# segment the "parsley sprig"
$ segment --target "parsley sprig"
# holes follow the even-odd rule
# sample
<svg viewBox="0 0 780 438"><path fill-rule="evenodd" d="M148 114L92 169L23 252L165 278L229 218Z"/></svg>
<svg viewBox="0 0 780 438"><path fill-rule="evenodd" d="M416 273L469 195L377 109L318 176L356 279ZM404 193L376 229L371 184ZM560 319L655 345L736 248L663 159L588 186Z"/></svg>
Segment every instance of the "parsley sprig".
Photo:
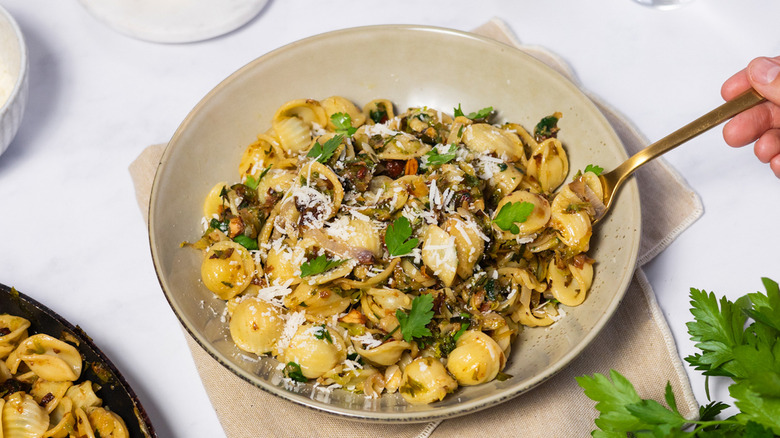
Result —
<svg viewBox="0 0 780 438"><path fill-rule="evenodd" d="M526 221L534 209L534 204L529 202L508 202L502 206L495 218L493 220L502 230L511 232L514 234L519 234L519 228L515 223L522 223Z"/></svg>
<svg viewBox="0 0 780 438"><path fill-rule="evenodd" d="M347 259L342 260L336 259L328 259L326 255L323 254L316 257L303 263L300 268L301 272L300 277L305 277L319 274L339 266L347 261Z"/></svg>
<svg viewBox="0 0 780 438"><path fill-rule="evenodd" d="M344 112L340 112L334 114L330 116L331 121L334 126L337 133L350 137L358 130L352 126L352 120L350 115Z"/></svg>
<svg viewBox="0 0 780 438"><path fill-rule="evenodd" d="M325 142L324 144L320 144L318 140L307 154L307 157L312 158L321 163L323 163L330 159L334 152L340 145L344 138L343 134L338 134Z"/></svg>
<svg viewBox="0 0 780 438"><path fill-rule="evenodd" d="M484 119L488 117L493 111L493 107L491 106L483 108L476 112L472 112L467 115L464 114L461 108L461 104L459 103L457 108L454 108L454 116L456 117L460 116L464 116L472 120Z"/></svg>
<svg viewBox="0 0 780 438"><path fill-rule="evenodd" d="M452 143L444 153L440 153L437 147L432 148L426 155L426 161L428 165L441 165L453 160L457 157L458 146Z"/></svg>
<svg viewBox="0 0 780 438"><path fill-rule="evenodd" d="M387 229L385 235L385 243L391 257L403 256L411 252L418 245L419 241L417 238L410 238L412 234L412 228L408 219L403 216L399 216Z"/></svg>
<svg viewBox="0 0 780 438"><path fill-rule="evenodd" d="M596 408L601 414L595 421L600 430L592 432L594 437L632 436L717 437L733 436L757 438L780 436L780 289L777 282L764 277L763 283L767 293L750 293L733 302L724 297L718 300L714 294L692 288L690 296L694 321L687 323L688 331L700 352L684 359L707 376L726 376L733 380L729 392L741 412L724 420L715 419L728 405L718 401L712 401L700 409L700 420L688 421L679 412L670 386L667 382L665 397L668 408L653 400L642 399L628 379L612 369L609 378L600 374L578 377L577 381L587 396L597 402Z"/></svg>
<svg viewBox="0 0 780 438"><path fill-rule="evenodd" d="M415 338L421 338L427 336L431 336L430 330L426 327L432 319L434 314L433 309L433 294L422 294L413 299L410 311L407 313L400 309L396 309L396 316L399 322L402 335L406 342L410 342Z"/></svg>

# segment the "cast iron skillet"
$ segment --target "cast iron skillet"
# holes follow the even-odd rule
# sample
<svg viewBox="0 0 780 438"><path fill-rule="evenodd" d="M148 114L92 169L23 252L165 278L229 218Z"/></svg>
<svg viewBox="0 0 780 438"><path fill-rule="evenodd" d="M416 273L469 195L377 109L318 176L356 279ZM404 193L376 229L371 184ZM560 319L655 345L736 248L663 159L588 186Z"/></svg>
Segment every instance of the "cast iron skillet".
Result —
<svg viewBox="0 0 780 438"><path fill-rule="evenodd" d="M79 381L90 380L101 387L96 393L103 401L103 405L123 418L126 424L131 437L156 438L157 436L146 413L136 395L119 371L83 330L74 326L50 309L31 298L11 288L0 283L0 313L7 313L28 319L31 323L29 334L44 333L62 340L78 340L78 348L84 361L83 371Z"/></svg>

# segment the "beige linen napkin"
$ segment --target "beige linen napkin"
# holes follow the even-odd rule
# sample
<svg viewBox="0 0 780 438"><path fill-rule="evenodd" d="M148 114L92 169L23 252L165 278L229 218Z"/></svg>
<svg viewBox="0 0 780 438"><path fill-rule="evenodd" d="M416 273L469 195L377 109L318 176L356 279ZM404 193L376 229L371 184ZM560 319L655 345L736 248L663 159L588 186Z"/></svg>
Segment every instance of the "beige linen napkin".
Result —
<svg viewBox="0 0 780 438"><path fill-rule="evenodd" d="M208 394L227 436L231 438L253 438L262 436L321 437L429 437L480 436L489 430L492 436L554 437L586 436L595 428L594 420L599 414L575 381L575 377L615 369L630 379L641 396L663 401L666 382L670 382L676 395L681 413L688 418L696 418L698 407L670 331L643 271L638 267L633 280L615 315L591 345L564 369L544 384L508 402L476 413L447 420L425 424L378 424L350 421L303 407L265 392L237 377L213 359L185 332L196 365ZM642 236L638 263L640 267L664 249L678 235L703 213L698 197L673 169L659 159L637 171L642 209ZM146 220L152 181L165 145L155 145L146 149L130 166L139 205ZM576 82L576 78L564 61L542 48L522 46L500 20L494 19L473 31L520 49L543 61ZM593 96L631 155L646 145L646 140L618 114Z"/></svg>

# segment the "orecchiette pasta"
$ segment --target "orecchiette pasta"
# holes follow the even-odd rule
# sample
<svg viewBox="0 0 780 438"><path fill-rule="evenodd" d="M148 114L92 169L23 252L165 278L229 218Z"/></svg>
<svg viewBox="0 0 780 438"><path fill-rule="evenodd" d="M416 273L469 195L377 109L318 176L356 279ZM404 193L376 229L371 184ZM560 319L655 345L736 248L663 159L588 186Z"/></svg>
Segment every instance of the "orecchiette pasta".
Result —
<svg viewBox="0 0 780 438"><path fill-rule="evenodd" d="M0 314L0 344L11 348L0 363L0 437L39 438L62 438L103 437L126 438L130 434L122 418L101 405L102 401L95 393L92 381L87 380L77 383L81 377L83 363L80 353L73 345L45 334L28 335L30 320L7 314Z"/></svg>
<svg viewBox="0 0 780 438"><path fill-rule="evenodd" d="M285 377L302 383L314 378L320 385L360 392L370 397L397 392L409 403L433 403L462 385L476 385L495 379L503 371L513 340L524 327L549 326L564 315L559 306L581 305L593 282L593 260L587 256L594 219L603 212L603 195L597 174L579 171L571 183L560 187L569 174L569 160L557 135L560 112L543 118L530 132L517 123L492 123L492 107L465 115L458 106L452 115L425 106L397 112L390 100L376 99L360 107L341 95L320 100L298 99L282 104L270 122L271 127L247 147L239 163L237 184L218 183L204 200L205 231L199 241L190 245L204 252L201 274L204 285L227 303L230 332L237 347L249 353L275 356Z"/></svg>

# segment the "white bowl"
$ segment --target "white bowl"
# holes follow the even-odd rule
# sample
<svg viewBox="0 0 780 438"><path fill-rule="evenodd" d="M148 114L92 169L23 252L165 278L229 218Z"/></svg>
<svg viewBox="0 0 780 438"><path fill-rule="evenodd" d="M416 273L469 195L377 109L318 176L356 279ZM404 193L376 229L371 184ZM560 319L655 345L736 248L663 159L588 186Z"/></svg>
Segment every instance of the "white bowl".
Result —
<svg viewBox="0 0 780 438"><path fill-rule="evenodd" d="M524 330L512 350L505 372L513 378L465 388L439 402L423 406L406 404L397 393L373 399L346 391L322 392L311 384L286 386L274 358L253 358L237 349L222 317L226 306L200 282L201 253L181 248L182 241L192 241L200 237L203 199L215 182L233 180L242 151L267 127L276 109L287 100L341 95L361 104L380 97L389 99L400 108L425 105L434 108L481 108L492 105L503 118L531 127L543 116L562 110L559 138L567 148L571 169L580 169L595 163L610 170L628 158L620 140L599 110L576 86L544 64L518 50L492 40L452 30L418 26L374 26L332 32L299 41L258 58L223 81L192 110L168 144L153 184L150 211L150 240L153 259L162 288L174 312L196 341L216 360L238 376L264 390L294 402L348 418L384 422L422 422L471 413L515 397L550 378L584 350L614 313L630 282L636 262L640 233L640 211L638 190L633 180L621 191L611 213L594 230L591 255L597 262L593 286L583 305L567 309L567 316L551 327Z"/></svg>
<svg viewBox="0 0 780 438"><path fill-rule="evenodd" d="M16 22L6 9L0 6L0 155L6 150L16 134L21 123L28 96L28 61L27 50L21 30Z"/></svg>

